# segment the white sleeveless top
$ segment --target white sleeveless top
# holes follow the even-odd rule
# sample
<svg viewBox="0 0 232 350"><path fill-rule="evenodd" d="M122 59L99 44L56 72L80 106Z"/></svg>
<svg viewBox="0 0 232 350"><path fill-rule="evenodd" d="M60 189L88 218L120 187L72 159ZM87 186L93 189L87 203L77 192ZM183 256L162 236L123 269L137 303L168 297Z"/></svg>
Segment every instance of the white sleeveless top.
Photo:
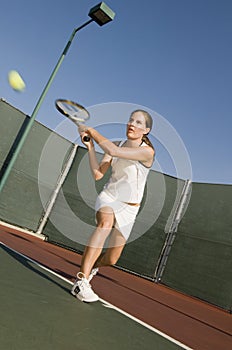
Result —
<svg viewBox="0 0 232 350"><path fill-rule="evenodd" d="M150 168L144 166L141 162L137 161L119 158L113 157L111 164L112 168L112 173L110 178L108 182L104 187L104 191L116 199L122 202L131 203L140 203L142 199L147 178ZM142 142L141 147L146 146L146 142ZM122 142L118 145L121 146Z"/></svg>

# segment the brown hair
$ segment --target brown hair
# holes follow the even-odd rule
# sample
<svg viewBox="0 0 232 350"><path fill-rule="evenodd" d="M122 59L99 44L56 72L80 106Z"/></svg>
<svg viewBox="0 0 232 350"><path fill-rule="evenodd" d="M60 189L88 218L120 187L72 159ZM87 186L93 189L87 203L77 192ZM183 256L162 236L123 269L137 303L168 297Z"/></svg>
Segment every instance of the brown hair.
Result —
<svg viewBox="0 0 232 350"><path fill-rule="evenodd" d="M138 110L134 110L131 114L131 116L135 113L137 112L141 112L143 115L145 119L146 127L151 129L152 129L153 121L153 120L150 114L146 111L142 109L136 109ZM144 134L142 138L143 143L144 142L153 149L154 149L154 147L147 135L149 134Z"/></svg>

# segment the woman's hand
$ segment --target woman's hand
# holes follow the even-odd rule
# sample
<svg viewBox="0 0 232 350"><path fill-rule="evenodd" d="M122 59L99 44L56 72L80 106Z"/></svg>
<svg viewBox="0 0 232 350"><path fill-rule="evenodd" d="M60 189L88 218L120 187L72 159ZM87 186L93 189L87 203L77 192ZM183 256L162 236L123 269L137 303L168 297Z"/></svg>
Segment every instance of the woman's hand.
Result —
<svg viewBox="0 0 232 350"><path fill-rule="evenodd" d="M88 131L88 127L87 126L83 124L79 124L78 127L78 131L81 136L81 133L86 132Z"/></svg>
<svg viewBox="0 0 232 350"><path fill-rule="evenodd" d="M89 136L90 138L90 136L88 132L88 128L87 126L83 124L79 124L78 129L78 131L81 137L82 143L89 149L91 149L93 146L93 142L91 138L90 139L90 141L85 141L84 138L85 136Z"/></svg>

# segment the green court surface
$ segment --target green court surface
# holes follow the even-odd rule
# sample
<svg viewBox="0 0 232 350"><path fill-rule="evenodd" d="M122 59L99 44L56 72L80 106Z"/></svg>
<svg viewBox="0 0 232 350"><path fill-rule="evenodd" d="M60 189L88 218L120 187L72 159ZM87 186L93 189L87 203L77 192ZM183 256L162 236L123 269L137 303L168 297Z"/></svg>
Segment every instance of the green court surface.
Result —
<svg viewBox="0 0 232 350"><path fill-rule="evenodd" d="M171 350L187 348L173 342L157 333L154 329L150 329L123 314L101 301L90 304L80 302L70 294L70 283L42 267L29 259L6 247L1 244L1 261L0 276L1 280L0 297L0 349L9 350L55 350L64 350L68 349L79 350L96 350L100 349L123 350L133 349L144 350Z"/></svg>

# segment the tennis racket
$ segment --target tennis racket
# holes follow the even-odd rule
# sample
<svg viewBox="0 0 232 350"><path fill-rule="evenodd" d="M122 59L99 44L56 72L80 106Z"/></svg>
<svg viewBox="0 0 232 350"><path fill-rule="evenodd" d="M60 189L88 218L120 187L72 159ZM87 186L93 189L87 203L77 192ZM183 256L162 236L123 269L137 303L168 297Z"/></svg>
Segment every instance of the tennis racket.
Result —
<svg viewBox="0 0 232 350"><path fill-rule="evenodd" d="M55 105L58 111L68 118L78 126L80 124L84 124L90 117L90 115L88 111L81 105L72 101L64 99L58 99L55 101ZM83 139L86 143L90 141L90 137L88 136L84 136Z"/></svg>

